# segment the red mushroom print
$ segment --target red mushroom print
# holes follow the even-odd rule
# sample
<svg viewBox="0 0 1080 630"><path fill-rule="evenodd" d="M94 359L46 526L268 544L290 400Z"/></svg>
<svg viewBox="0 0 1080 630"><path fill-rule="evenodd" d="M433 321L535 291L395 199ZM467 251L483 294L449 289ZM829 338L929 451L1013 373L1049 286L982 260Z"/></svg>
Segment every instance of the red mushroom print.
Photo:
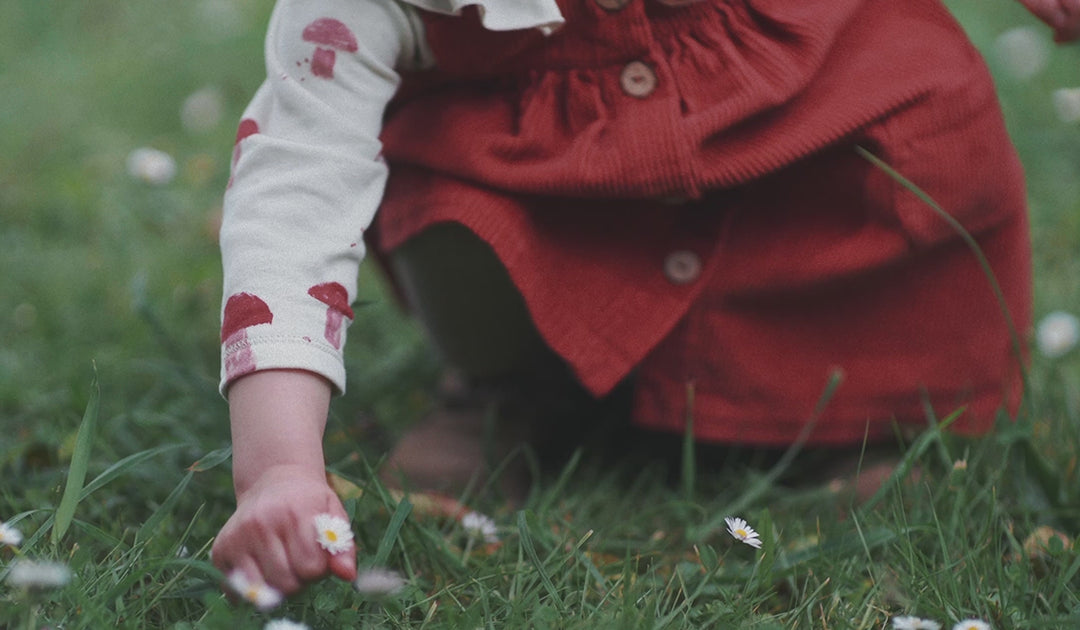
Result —
<svg viewBox="0 0 1080 630"><path fill-rule="evenodd" d="M225 304L221 335L222 343L228 348L235 348L226 354L225 365L226 379L230 380L256 370L256 365L253 353L247 342L247 329L253 326L272 323L273 315L266 303L260 297L247 293L238 293L229 297Z"/></svg>
<svg viewBox="0 0 1080 630"><path fill-rule="evenodd" d="M347 52L356 52L358 48L357 40L351 31L341 22L332 18L320 18L306 26L302 33L302 40L318 45L310 61L312 73L316 76L327 78L333 78L334 65L336 60L336 50L341 50Z"/></svg>
<svg viewBox="0 0 1080 630"><path fill-rule="evenodd" d="M234 145L231 164L231 170L234 174L236 167L241 155L240 143L244 139L259 132L259 127L256 121L249 118L245 118L240 121ZM233 181L233 175L231 175L226 188L231 188Z"/></svg>
<svg viewBox="0 0 1080 630"><path fill-rule="evenodd" d="M308 290L308 294L328 306L324 334L327 341L336 349L341 349L341 332L344 318L353 319L354 313L349 305L348 295L344 286L334 281L313 286Z"/></svg>

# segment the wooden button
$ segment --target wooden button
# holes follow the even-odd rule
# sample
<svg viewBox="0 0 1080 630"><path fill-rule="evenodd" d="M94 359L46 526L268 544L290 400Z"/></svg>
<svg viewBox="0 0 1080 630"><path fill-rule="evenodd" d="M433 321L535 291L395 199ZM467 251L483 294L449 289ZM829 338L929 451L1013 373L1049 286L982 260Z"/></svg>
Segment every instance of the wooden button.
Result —
<svg viewBox="0 0 1080 630"><path fill-rule="evenodd" d="M700 276L702 268L701 261L697 254L688 250L677 250L667 256L664 263L664 272L666 276L673 284L682 285L691 283Z"/></svg>
<svg viewBox="0 0 1080 630"><path fill-rule="evenodd" d="M608 11L619 11L628 5L631 0L594 0L597 5Z"/></svg>
<svg viewBox="0 0 1080 630"><path fill-rule="evenodd" d="M657 85L657 78L653 70L646 63L639 61L632 61L623 68L620 78L621 87L626 94L638 98L645 98L653 92Z"/></svg>

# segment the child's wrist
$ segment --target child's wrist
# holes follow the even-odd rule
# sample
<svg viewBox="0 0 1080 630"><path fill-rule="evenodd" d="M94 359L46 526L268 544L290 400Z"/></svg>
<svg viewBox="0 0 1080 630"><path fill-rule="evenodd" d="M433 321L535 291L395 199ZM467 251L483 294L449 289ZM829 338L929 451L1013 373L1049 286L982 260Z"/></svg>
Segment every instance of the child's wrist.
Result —
<svg viewBox="0 0 1080 630"><path fill-rule="evenodd" d="M324 469L322 440L331 392L330 384L318 375L299 371L269 371L254 373L236 381L229 391L229 398L233 445L234 486L238 495L248 489L272 470L287 470L304 477L322 478Z"/></svg>
<svg viewBox="0 0 1080 630"><path fill-rule="evenodd" d="M257 485L270 485L281 482L294 482L302 480L325 484L325 468L321 460L313 463L276 463L246 471L234 469L234 491L238 501Z"/></svg>

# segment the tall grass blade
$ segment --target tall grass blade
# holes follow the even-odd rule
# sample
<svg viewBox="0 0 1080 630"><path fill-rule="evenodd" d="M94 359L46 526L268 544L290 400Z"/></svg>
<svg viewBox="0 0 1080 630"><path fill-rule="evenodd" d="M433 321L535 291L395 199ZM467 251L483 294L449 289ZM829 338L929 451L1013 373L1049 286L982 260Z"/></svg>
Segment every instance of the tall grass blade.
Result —
<svg viewBox="0 0 1080 630"><path fill-rule="evenodd" d="M991 267L989 262L975 238L950 214L945 210L924 191L885 162L863 147L855 146L856 152L922 201L953 229L969 248L983 272L998 304L1010 335L1013 353L1017 362L1023 385L1023 391L1030 404L1030 386L1022 348L1022 343L1003 292Z"/></svg>
<svg viewBox="0 0 1080 630"><path fill-rule="evenodd" d="M188 470L194 472L205 472L217 466L231 458L232 452L232 446L217 449L208 453L191 465Z"/></svg>
<svg viewBox="0 0 1080 630"><path fill-rule="evenodd" d="M83 487L79 497L80 502L92 493L136 466L160 454L180 448L182 444L168 444L129 455L114 463Z"/></svg>
<svg viewBox="0 0 1080 630"><path fill-rule="evenodd" d="M715 532L724 529L724 518L745 511L750 505L771 488L774 483L789 468L808 440L820 417L844 379L843 370L835 369L830 373L828 381L809 418L794 442L766 474L756 481L741 495L703 526L692 528L688 533L689 539L694 542L702 542Z"/></svg>
<svg viewBox="0 0 1080 630"><path fill-rule="evenodd" d="M692 502L695 494L696 472L696 457L694 433L694 399L695 391L693 383L687 383L686 402L687 407L681 455L682 462L681 475L683 498L688 503Z"/></svg>
<svg viewBox="0 0 1080 630"><path fill-rule="evenodd" d="M77 506L80 500L88 466L90 452L95 435L100 407L100 389L95 365L90 395L78 432L64 491L56 512L55 520L51 532L51 542L54 546L59 544L71 524Z"/></svg>
<svg viewBox="0 0 1080 630"><path fill-rule="evenodd" d="M175 488L170 493L165 500L154 512L139 529L136 534L136 541L143 541L147 540L162 521L172 510L191 481L195 473L193 471L189 471Z"/></svg>
<svg viewBox="0 0 1080 630"><path fill-rule="evenodd" d="M560 612L564 612L564 606L559 594L538 555L534 544L528 521L528 514L526 510L518 511L518 527L521 546L537 571L542 584L551 598L552 603Z"/></svg>
<svg viewBox="0 0 1080 630"><path fill-rule="evenodd" d="M412 510L412 503L406 498L402 498L398 505L378 546L375 554L374 561L374 566L384 566L393 547L394 543L398 536L402 526Z"/></svg>

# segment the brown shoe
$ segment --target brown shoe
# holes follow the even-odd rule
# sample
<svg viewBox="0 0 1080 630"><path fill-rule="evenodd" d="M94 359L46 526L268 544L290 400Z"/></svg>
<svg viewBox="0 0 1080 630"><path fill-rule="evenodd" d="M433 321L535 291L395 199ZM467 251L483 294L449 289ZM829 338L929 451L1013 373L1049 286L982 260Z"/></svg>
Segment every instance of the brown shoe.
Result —
<svg viewBox="0 0 1080 630"><path fill-rule="evenodd" d="M463 493L484 494L493 489L500 491L505 499L518 504L526 498L535 466L530 466L530 423L521 418L498 417L501 405L493 401L486 403L456 401L442 405L407 431L391 451L378 475L385 485L402 490L430 492L459 496Z"/></svg>

